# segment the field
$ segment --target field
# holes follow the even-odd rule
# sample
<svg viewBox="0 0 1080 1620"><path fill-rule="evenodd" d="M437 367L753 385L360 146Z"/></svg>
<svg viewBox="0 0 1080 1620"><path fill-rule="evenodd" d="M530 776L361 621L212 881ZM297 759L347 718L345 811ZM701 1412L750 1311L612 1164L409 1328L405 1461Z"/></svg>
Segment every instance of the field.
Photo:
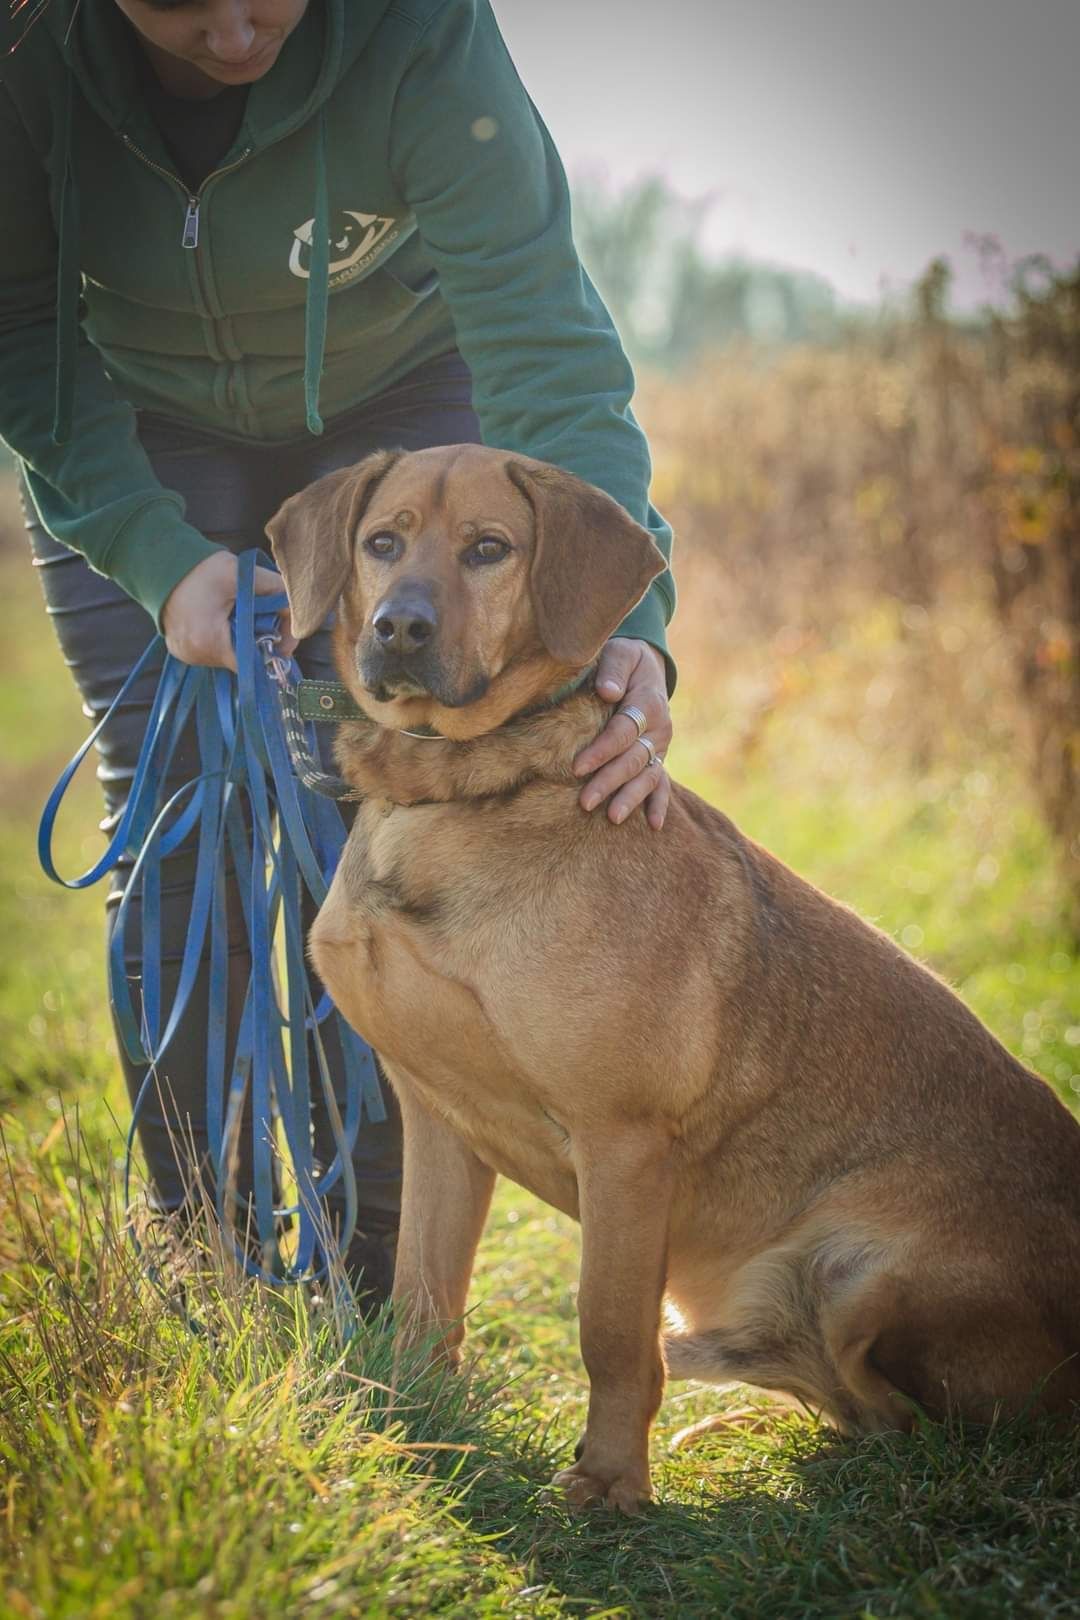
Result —
<svg viewBox="0 0 1080 1620"><path fill-rule="evenodd" d="M0 854L0 1105L4 1133L0 1213L0 1457L0 1615L69 1620L277 1620L289 1616L723 1616L785 1620L902 1616L1074 1617L1080 1604L1080 1445L1009 1425L975 1436L925 1424L910 1438L851 1442L752 1393L671 1387L655 1431L656 1504L637 1521L569 1517L546 1484L580 1433L586 1398L575 1327L576 1230L514 1187L502 1185L477 1270L470 1318L471 1375L435 1385L417 1376L389 1413L387 1335L369 1330L342 1351L333 1321L296 1291L283 1297L221 1277L204 1284L201 1338L161 1309L122 1236L117 1184L126 1111L103 1008L99 895L65 895L38 875L33 845L37 809L84 726L49 634L8 501L0 563L7 654L0 686L6 835ZM841 443L813 409L784 429L793 375L752 381L720 366L691 393L665 382L646 392L642 410L658 449L658 501L675 516L682 541L674 774L724 808L746 831L939 970L1002 1039L1075 1105L1080 1094L1080 971L1068 860L1030 753L1030 718L1013 678L1015 648L981 564L964 567L965 528L932 480L912 484L932 550L897 558L906 485L879 466L875 492L854 453L857 400ZM93 781L82 785L62 831L68 867L99 846ZM842 556L804 522L812 503L836 513L840 496L860 519ZM742 486L786 441L793 455L773 481L788 505L779 515ZM666 1450L679 1427L723 1406L734 1422L692 1452ZM905 384L891 361L866 358L858 375L900 412ZM800 358L802 388L837 401L848 394L834 363ZM690 426L707 445L687 467ZM934 563L926 578L905 576L922 554ZM749 452L726 435L741 420ZM765 563L750 548L768 530Z"/></svg>

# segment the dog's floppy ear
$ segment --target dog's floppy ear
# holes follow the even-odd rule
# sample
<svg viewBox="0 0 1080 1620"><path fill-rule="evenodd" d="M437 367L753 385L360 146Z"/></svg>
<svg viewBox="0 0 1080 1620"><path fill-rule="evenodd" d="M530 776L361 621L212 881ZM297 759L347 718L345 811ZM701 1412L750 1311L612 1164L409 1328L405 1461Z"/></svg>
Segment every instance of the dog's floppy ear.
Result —
<svg viewBox="0 0 1080 1620"><path fill-rule="evenodd" d="M330 473L286 501L266 526L274 557L283 576L290 604L293 632L301 641L318 629L342 593L351 568L353 534L378 484L400 458L402 451L379 450L352 467Z"/></svg>
<svg viewBox="0 0 1080 1620"><path fill-rule="evenodd" d="M554 467L509 461L507 475L528 501L534 513L535 545L531 568L530 585L539 633L547 650L560 661L581 666L587 664L642 596L652 579L664 570L665 561L649 535L613 498L575 476Z"/></svg>

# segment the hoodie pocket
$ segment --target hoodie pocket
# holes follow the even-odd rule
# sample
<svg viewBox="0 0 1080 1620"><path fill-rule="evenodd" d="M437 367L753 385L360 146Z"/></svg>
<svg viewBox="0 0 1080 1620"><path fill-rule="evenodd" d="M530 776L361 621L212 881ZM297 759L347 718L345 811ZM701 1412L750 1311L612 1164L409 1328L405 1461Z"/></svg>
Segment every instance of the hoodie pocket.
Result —
<svg viewBox="0 0 1080 1620"><path fill-rule="evenodd" d="M349 332L348 343L362 332L364 337L385 335L394 331L401 325L438 290L439 280L436 271L426 272L418 285L411 285L383 266L379 266L347 290L347 296L340 299L331 298L330 308L331 334L340 320L342 336Z"/></svg>
<svg viewBox="0 0 1080 1620"><path fill-rule="evenodd" d="M410 306L423 301L438 289L439 283L438 273L433 268L420 278L418 283L414 285L386 267L380 267L378 273L386 276L409 302Z"/></svg>

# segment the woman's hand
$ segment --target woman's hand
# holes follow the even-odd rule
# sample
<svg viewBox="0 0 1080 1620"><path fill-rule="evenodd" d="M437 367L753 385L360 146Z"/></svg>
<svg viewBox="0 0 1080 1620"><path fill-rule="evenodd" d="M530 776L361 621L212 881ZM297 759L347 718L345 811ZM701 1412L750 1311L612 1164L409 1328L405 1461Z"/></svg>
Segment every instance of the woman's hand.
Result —
<svg viewBox="0 0 1080 1620"><path fill-rule="evenodd" d="M597 693L604 701L622 704L601 733L574 759L574 774L591 777L578 798L582 808L590 812L610 797L607 813L610 820L621 824L637 806L644 804L649 825L655 830L662 828L670 798L670 783L662 762L673 733L666 693L666 675L663 657L647 641L618 637L608 640L601 653L594 684ZM640 741L638 723L624 711L633 706L646 718ZM650 741L656 759L650 759L644 740Z"/></svg>
<svg viewBox="0 0 1080 1620"><path fill-rule="evenodd" d="M203 559L176 585L166 600L162 615L162 626L168 651L187 664L236 670L229 618L236 600L238 568L236 556L223 549ZM256 567L254 577L255 595L274 595L284 592L284 585L280 575L266 568ZM288 609L278 614L281 633L279 652L288 657L298 644L292 635Z"/></svg>

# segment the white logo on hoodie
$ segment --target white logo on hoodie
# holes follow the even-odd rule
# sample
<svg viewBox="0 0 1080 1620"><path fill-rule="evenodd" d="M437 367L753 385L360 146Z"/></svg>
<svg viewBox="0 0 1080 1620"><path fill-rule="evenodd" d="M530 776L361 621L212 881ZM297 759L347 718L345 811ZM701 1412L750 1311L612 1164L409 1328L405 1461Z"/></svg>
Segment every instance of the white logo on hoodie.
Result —
<svg viewBox="0 0 1080 1620"><path fill-rule="evenodd" d="M349 210L337 210L331 217L329 284L333 288L355 279L401 234L393 218ZM310 219L295 229L289 260L289 269L296 277L309 279L314 220Z"/></svg>

